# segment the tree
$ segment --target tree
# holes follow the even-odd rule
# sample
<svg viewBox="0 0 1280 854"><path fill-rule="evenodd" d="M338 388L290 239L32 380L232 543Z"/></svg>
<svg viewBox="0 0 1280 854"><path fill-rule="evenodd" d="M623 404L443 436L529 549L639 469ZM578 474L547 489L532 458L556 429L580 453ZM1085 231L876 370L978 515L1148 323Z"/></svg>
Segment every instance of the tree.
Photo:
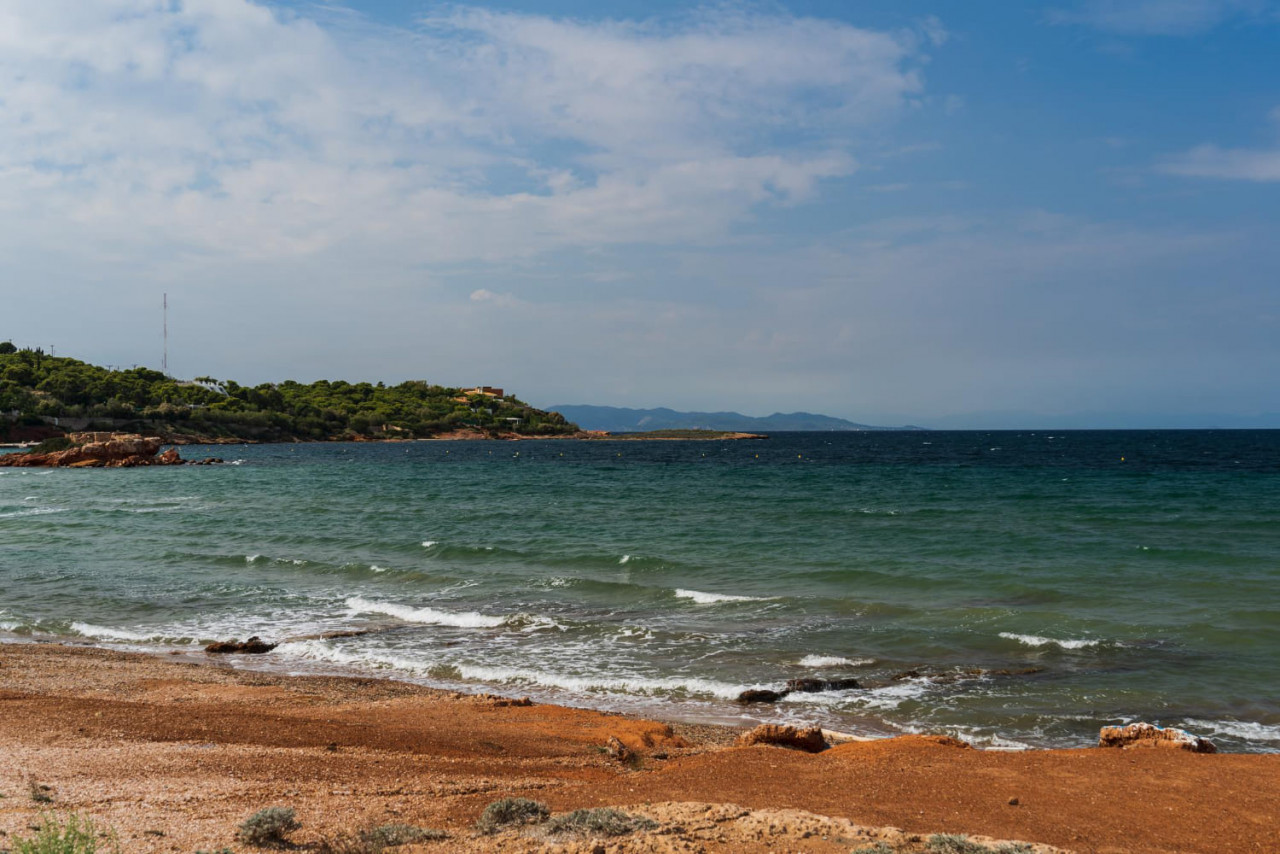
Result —
<svg viewBox="0 0 1280 854"><path fill-rule="evenodd" d="M8 355L17 352L17 347L10 341L0 342L0 355Z"/></svg>

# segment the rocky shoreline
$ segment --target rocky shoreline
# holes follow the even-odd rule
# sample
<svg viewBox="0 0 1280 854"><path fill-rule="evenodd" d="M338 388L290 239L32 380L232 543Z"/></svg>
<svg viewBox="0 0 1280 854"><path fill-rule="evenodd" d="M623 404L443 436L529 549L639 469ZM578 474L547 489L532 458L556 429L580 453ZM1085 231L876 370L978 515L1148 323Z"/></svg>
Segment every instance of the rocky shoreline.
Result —
<svg viewBox="0 0 1280 854"><path fill-rule="evenodd" d="M193 464L202 465L222 463L221 459L211 457L196 461L184 460L175 447L160 453L166 443L161 437L149 437L133 434L88 432L68 434L65 438L68 447L40 453L39 446L26 452L0 455L0 467L29 468L121 468Z"/></svg>

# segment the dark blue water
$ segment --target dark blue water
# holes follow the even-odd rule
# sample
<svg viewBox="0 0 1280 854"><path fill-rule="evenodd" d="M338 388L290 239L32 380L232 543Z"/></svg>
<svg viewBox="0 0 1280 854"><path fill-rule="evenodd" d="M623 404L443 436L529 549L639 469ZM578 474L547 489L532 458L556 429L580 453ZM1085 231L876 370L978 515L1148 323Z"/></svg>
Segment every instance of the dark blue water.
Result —
<svg viewBox="0 0 1280 854"><path fill-rule="evenodd" d="M51 635L162 651L250 633L287 641L266 660L288 670L351 669L432 683L680 718L813 721L857 733L949 732L989 746L1090 744L1101 725L1137 719L1182 726L1236 750L1280 751L1280 431L1048 432L784 433L760 442L559 441L293 445L183 449L186 457L216 454L236 461L225 467L79 471L0 470L0 630L14 637ZM777 705L745 708L732 701L746 687L774 687L799 676L857 678L863 688L787 697ZM376 630L360 637L318 638L321 633L359 628Z"/></svg>

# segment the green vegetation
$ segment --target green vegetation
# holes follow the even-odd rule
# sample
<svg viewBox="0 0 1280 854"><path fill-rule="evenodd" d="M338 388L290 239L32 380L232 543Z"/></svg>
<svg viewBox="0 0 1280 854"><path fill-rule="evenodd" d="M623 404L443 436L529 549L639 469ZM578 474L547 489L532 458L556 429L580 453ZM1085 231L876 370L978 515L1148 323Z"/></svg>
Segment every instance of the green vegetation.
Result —
<svg viewBox="0 0 1280 854"><path fill-rule="evenodd" d="M1031 846L1024 843L1012 843L1000 845L994 848L973 841L963 834L935 834L928 838L925 851L929 854L1030 854L1034 850Z"/></svg>
<svg viewBox="0 0 1280 854"><path fill-rule="evenodd" d="M259 847L284 847L288 845L288 835L302 826L296 819L295 809L286 807L268 807L257 811L247 818L238 828L237 839L243 843Z"/></svg>
<svg viewBox="0 0 1280 854"><path fill-rule="evenodd" d="M116 854L121 850L112 833L101 833L92 820L73 814L63 820L51 815L45 815L34 836L29 838L20 836L14 837L10 851L14 854L96 854L101 851Z"/></svg>
<svg viewBox="0 0 1280 854"><path fill-rule="evenodd" d="M631 815L622 811L610 808L597 808L593 809L580 809L552 818L547 825L547 833L559 835L604 836L621 836L638 831L651 830L657 827L657 823L647 818Z"/></svg>
<svg viewBox="0 0 1280 854"><path fill-rule="evenodd" d="M485 834L493 834L506 827L530 824L539 824L547 820L550 815L550 809L543 803L523 798L503 798L488 805L477 822L476 829Z"/></svg>
<svg viewBox="0 0 1280 854"><path fill-rule="evenodd" d="M389 848L418 843L443 840L449 838L449 834L440 830L401 824L389 824L378 827L322 839L315 848L318 854L380 854Z"/></svg>
<svg viewBox="0 0 1280 854"><path fill-rule="evenodd" d="M455 429L472 428L487 434L558 435L575 432L577 428L557 413L537 410L509 395L502 397L414 381L391 385L322 380L308 384L288 381L250 387L206 377L181 382L149 368L111 370L69 358L48 356L42 350L18 349L0 342L0 442L24 428L45 427L56 419L64 427L259 441L425 438Z"/></svg>

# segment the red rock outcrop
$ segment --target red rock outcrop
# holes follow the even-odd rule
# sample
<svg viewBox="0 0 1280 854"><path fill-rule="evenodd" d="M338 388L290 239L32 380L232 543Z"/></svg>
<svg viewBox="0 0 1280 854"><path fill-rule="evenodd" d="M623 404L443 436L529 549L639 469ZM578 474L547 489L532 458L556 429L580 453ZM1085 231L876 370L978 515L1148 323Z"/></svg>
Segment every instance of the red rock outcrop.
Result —
<svg viewBox="0 0 1280 854"><path fill-rule="evenodd" d="M814 753L824 751L830 746L823 735L821 728L816 726L802 729L787 725L763 724L738 737L735 743L739 746L749 746L759 744L764 744L792 748Z"/></svg>
<svg viewBox="0 0 1280 854"><path fill-rule="evenodd" d="M1177 749L1198 753L1217 753L1216 747L1211 741L1176 728L1162 728L1143 721L1125 726L1104 727L1100 730L1099 747L1116 747L1124 749L1141 748L1166 748Z"/></svg>
<svg viewBox="0 0 1280 854"><path fill-rule="evenodd" d="M161 439L133 434L95 433L74 433L67 436L74 447L47 453L19 453L0 455L0 466L15 467L70 467L79 468L151 466L156 465L179 465L184 462L173 448L157 456L163 443Z"/></svg>

